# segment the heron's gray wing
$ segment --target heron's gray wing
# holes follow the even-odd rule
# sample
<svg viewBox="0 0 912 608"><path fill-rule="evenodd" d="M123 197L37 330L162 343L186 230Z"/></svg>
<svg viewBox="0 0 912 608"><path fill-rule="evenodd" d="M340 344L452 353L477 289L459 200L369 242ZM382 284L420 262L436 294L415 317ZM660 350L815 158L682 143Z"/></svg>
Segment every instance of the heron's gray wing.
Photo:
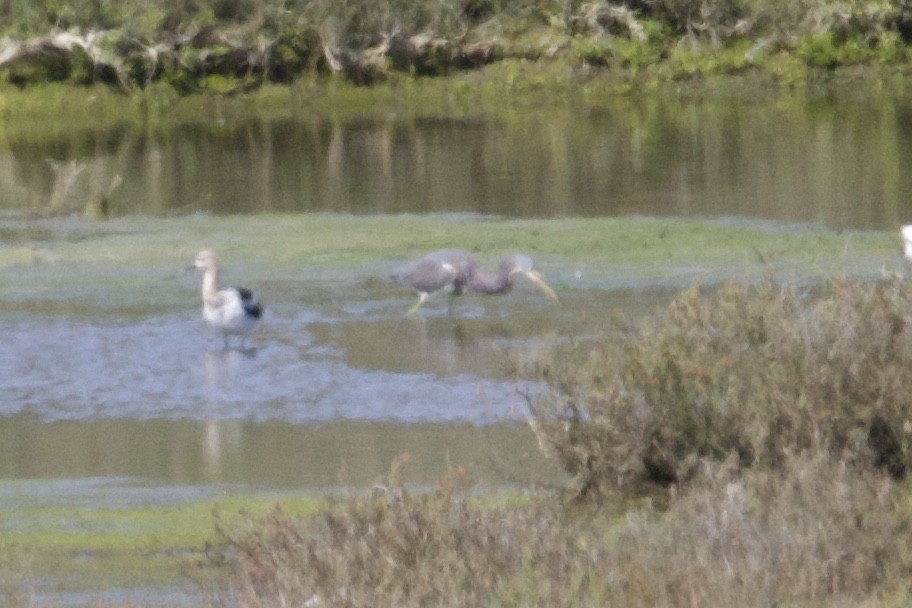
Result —
<svg viewBox="0 0 912 608"><path fill-rule="evenodd" d="M473 257L465 251L457 249L445 249L428 254L424 259L438 261L446 268L452 272L452 278L447 282L453 285L454 295L459 295L463 292L463 288L476 270L477 264Z"/></svg>
<svg viewBox="0 0 912 608"><path fill-rule="evenodd" d="M396 271L391 275L392 279L399 284L411 287L421 292L429 293L440 289L453 282L457 275L457 268L451 263L442 259L431 257L427 257L407 265Z"/></svg>

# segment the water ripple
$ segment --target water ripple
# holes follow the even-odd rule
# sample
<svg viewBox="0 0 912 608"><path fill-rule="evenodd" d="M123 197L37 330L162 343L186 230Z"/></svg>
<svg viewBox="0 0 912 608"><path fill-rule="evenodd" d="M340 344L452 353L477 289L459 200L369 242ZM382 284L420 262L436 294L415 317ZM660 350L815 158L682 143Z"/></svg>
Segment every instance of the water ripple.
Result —
<svg viewBox="0 0 912 608"><path fill-rule="evenodd" d="M510 417L519 405L513 383L468 373L441 374L425 371L370 369L348 363L346 349L331 343L315 343L306 329L298 325L281 334L277 328L254 334L252 351L222 350L220 338L199 322L178 318L152 319L135 323L89 322L83 319L24 319L4 324L6 346L0 353L0 375L6 383L0 416L29 412L47 420L81 420L105 418L165 419L278 420L295 423L349 419L376 421L467 421L482 423Z"/></svg>

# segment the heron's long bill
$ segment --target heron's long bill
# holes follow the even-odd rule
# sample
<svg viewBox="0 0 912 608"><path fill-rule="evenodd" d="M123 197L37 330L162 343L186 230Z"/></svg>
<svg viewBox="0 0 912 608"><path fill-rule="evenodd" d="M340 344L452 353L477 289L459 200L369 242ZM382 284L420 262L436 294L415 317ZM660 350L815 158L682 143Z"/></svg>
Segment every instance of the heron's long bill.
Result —
<svg viewBox="0 0 912 608"><path fill-rule="evenodd" d="M546 295L554 300L558 300L558 296L554 291L544 280L539 272L535 270L530 270L525 272L526 276L542 290Z"/></svg>

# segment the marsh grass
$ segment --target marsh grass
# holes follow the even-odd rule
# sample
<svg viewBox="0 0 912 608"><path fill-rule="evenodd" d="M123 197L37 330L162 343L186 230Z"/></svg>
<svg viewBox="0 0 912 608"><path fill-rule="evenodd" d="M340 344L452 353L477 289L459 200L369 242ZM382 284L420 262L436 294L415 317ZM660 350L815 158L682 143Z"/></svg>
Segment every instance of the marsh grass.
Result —
<svg viewBox="0 0 912 608"><path fill-rule="evenodd" d="M279 509L263 516L250 516L241 527L220 527L200 567L211 575L210 601L217 606L329 605L350 606L683 606L702 607L898 605L908 597L905 585L912 559L904 534L912 522L907 491L884 475L863 476L819 453L789 459L776 474L752 471L742 475L729 467L705 463L686 492L670 499L667 508L657 509L652 501L628 503L625 508L566 503L554 493L531 494L505 505L469 491L457 468L428 493L411 493L402 485L327 502L315 517L294 517Z"/></svg>
<svg viewBox="0 0 912 608"><path fill-rule="evenodd" d="M532 402L533 426L541 441L574 478L570 490L521 493L507 503L468 487L458 466L430 492L412 492L393 473L389 485L326 502L315 516L295 517L280 510L247 518L241 526L220 526L200 566L222 585L212 596L214 605L499 606L898 606L908 603L912 553L907 542L912 516L906 472L910 464L909 360L910 285L896 276L872 283L837 280L810 286L778 285L772 278L749 285L734 281L708 293L687 288L663 311L637 323L622 324L601 338L578 343L537 369L551 387L550 394Z"/></svg>
<svg viewBox="0 0 912 608"><path fill-rule="evenodd" d="M239 514L263 515L280 499L287 513L298 514L313 513L320 501L309 495L240 494L225 493L195 502L147 506L103 507L67 504L33 504L27 499L0 509L0 517L5 523L0 545L0 606L35 606L35 597L49 591L79 598L112 589L169 587L176 584L188 587L196 581L191 562L213 530L213 513L221 513L219 520L223 525L236 524L242 520ZM151 597L148 605L159 605Z"/></svg>
<svg viewBox="0 0 912 608"><path fill-rule="evenodd" d="M708 296L693 287L681 293L660 316L623 330L623 338L595 343L580 357L567 356L558 364L543 366L542 373L554 387L550 396L532 404L536 429L578 480L581 494L621 491L643 481L661 484L685 484L704 460L733 462L737 469L777 470L789 456L820 449L838 461L862 470L882 470L900 480L909 470L912 380L907 373L912 357L910 326L911 287L903 279L893 278L874 283L835 280L812 288L781 286L769 279L753 287L732 281Z"/></svg>
<svg viewBox="0 0 912 608"><path fill-rule="evenodd" d="M829 72L842 66L871 65L902 66L909 56L912 20L903 3L886 1L770 0L749 3L732 0L669 0L609 2L522 0L447 0L428 2L261 0L145 0L135 3L6 0L0 3L0 33L17 38L40 37L60 31L107 31L96 52L121 55L115 63L96 63L84 50L63 61L0 66L4 79L21 87L55 80L84 85L103 81L138 94L151 84L182 94L201 91L232 95L258 88L265 82L290 83L302 77L322 79L329 71L360 85L381 83L396 74L444 76L507 58L559 64L563 77L548 79L548 86L559 87L568 74L581 73L576 82L588 80L593 66L631 81L653 83L745 72L753 69L779 83L791 84L808 78L808 69ZM424 54L421 59L387 53L386 43L398 36L434 38L441 55ZM144 53L131 52L143 47L169 50L171 59L151 61ZM497 46L498 51L473 56L470 47L475 43ZM342 49L338 66L329 48ZM464 53L451 50L465 43Z"/></svg>
<svg viewBox="0 0 912 608"><path fill-rule="evenodd" d="M835 461L825 452L811 451L795 458L788 457L777 471L739 473L729 466L704 465L687 492L672 500L670 509L657 519L644 512L628 513L619 541L610 551L616 569L609 575L616 577L619 605L642 606L888 606L908 601L907 579L912 557L903 537L910 523L908 489L895 485L887 475L866 475Z"/></svg>
<svg viewBox="0 0 912 608"><path fill-rule="evenodd" d="M498 509L474 509L461 486L462 471L456 469L429 493L414 495L403 485L376 489L372 496L329 502L317 517L309 521L294 520L279 509L263 518L250 518L246 530L230 531L223 528L209 552L211 562L225 564L241 605L270 605L279 597L298 604L301 600L336 605L379 606L437 605L442 606L482 605L495 590L501 572L514 569L517 556L509 534L496 533L497 522L505 518Z"/></svg>
<svg viewBox="0 0 912 608"><path fill-rule="evenodd" d="M630 284L678 288L698 279L712 285L725 278L749 277L755 280L771 269L790 277L797 267L811 267L822 276L850 275L871 278L881 266L897 262L895 236L877 232L846 232L837 234L813 227L783 227L777 231L764 224L645 217L543 220L524 220L466 216L363 216L315 213L220 216L197 214L173 218L126 217L97 222L66 218L40 220L16 218L0 221L0 233L10 245L0 252L0 271L6 290L0 298L8 310L71 309L75 302L98 311L142 311L152 304L159 310L178 310L196 291L194 274L180 273L202 246L212 247L235 262L232 266L238 276L254 276L265 282L294 282L331 273L341 281L385 279L392 267L436 249L451 247L469 249L484 265L493 265L506 251L525 251L534 257L560 294L581 288L574 271L585 277L585 288L610 289Z"/></svg>

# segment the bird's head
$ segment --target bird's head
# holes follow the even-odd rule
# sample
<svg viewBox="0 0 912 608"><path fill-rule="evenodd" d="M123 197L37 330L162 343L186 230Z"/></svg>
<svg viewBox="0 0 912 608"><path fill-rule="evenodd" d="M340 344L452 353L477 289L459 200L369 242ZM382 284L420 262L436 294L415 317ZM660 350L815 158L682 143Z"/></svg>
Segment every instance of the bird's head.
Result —
<svg viewBox="0 0 912 608"><path fill-rule="evenodd" d="M214 252L208 249L204 249L199 252L196 257L194 263L194 267L203 270L213 270L218 269L219 263L218 258L214 253Z"/></svg>
<svg viewBox="0 0 912 608"><path fill-rule="evenodd" d="M554 300L558 300L558 296L554 291L544 280L540 272L537 270L533 261L529 256L521 254L515 254L505 259L502 263L502 267L506 268L508 276L512 279L516 274L521 274L525 276L537 286L550 298Z"/></svg>

